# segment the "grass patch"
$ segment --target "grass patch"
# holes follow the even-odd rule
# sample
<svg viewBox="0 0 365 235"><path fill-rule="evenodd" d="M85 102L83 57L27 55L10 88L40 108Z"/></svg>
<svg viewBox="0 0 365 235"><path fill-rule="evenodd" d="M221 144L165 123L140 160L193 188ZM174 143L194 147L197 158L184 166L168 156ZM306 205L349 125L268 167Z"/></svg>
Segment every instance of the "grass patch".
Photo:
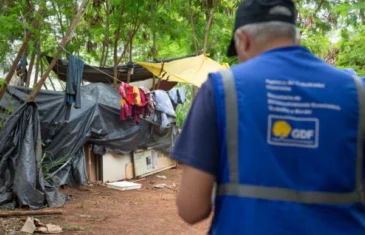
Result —
<svg viewBox="0 0 365 235"><path fill-rule="evenodd" d="M85 206L83 201L80 203L79 203L77 207L81 209L84 209Z"/></svg>
<svg viewBox="0 0 365 235"><path fill-rule="evenodd" d="M84 227L76 225L70 225L66 224L62 227L63 231L85 231L90 229L91 228L85 227Z"/></svg>

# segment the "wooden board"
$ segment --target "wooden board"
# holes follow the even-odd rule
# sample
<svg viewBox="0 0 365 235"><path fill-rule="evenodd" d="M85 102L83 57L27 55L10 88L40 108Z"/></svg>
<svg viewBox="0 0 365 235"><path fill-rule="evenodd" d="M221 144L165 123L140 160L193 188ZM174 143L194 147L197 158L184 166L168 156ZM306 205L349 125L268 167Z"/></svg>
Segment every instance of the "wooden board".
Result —
<svg viewBox="0 0 365 235"><path fill-rule="evenodd" d="M108 152L103 155L102 160L102 176L103 182L108 182L106 181L112 182L117 181L124 180L126 176L126 166L127 164L132 162L132 159L131 154L125 155L115 154L117 153L115 153Z"/></svg>
<svg viewBox="0 0 365 235"><path fill-rule="evenodd" d="M126 167L125 172L125 179L130 180L128 179L133 179L134 177L134 165L133 163L129 163L124 167Z"/></svg>
<svg viewBox="0 0 365 235"><path fill-rule="evenodd" d="M176 167L176 161L172 160L169 156L169 155L158 151L147 149L149 150L138 151L134 152L133 155L134 167L135 177L142 177L160 172L164 170Z"/></svg>

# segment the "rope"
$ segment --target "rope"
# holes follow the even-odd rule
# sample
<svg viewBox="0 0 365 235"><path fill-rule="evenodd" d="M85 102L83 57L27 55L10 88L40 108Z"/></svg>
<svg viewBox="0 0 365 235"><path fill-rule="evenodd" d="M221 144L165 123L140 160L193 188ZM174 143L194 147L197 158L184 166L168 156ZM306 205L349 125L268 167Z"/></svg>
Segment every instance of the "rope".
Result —
<svg viewBox="0 0 365 235"><path fill-rule="evenodd" d="M87 65L94 69L98 71L99 72L100 72L113 79L113 81L116 80L120 81L119 80L115 78L112 76L111 76L103 71L93 66L89 65ZM65 48L60 45L58 46L60 47L64 50L63 51L70 55L72 55L72 53L71 53L65 49ZM110 84L112 83L110 82L109 82Z"/></svg>

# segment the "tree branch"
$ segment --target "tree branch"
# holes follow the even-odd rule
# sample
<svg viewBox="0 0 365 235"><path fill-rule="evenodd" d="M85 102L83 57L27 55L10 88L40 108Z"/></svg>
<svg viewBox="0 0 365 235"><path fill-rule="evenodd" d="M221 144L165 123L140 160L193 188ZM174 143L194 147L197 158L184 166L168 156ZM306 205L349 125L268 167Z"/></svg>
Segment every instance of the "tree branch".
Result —
<svg viewBox="0 0 365 235"><path fill-rule="evenodd" d="M87 4L89 0L83 0L78 11L65 35L65 36L62 40L59 46L56 54L52 60L45 73L43 74L41 79L32 92L27 98L27 101L33 101L41 89L42 85L44 84L50 73L52 69L55 65L61 53L68 42L71 34L74 29L79 22L81 17L85 10Z"/></svg>
<svg viewBox="0 0 365 235"><path fill-rule="evenodd" d="M190 19L192 30L192 34L195 50L196 55L200 54L199 53L199 49L198 40L196 34L195 26L195 22L193 10L191 4L191 0L189 2L189 11Z"/></svg>
<svg viewBox="0 0 365 235"><path fill-rule="evenodd" d="M211 26L212 26L215 10L218 4L219 0L216 0L215 4L210 13L208 21L206 26L204 38L203 51L203 53L206 53L207 48L208 38Z"/></svg>

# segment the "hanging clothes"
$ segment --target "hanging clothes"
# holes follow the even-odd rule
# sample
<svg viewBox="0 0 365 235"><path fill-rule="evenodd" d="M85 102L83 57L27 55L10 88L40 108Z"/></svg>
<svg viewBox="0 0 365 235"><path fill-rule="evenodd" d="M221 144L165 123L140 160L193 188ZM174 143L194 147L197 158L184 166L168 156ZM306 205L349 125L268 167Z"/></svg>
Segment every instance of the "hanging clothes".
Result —
<svg viewBox="0 0 365 235"><path fill-rule="evenodd" d="M155 109L156 111L154 117L154 121L158 123L162 129L169 127L175 120L176 116L176 114L172 103L167 92L160 90L155 90L153 92L155 100L155 105L156 103Z"/></svg>
<svg viewBox="0 0 365 235"><path fill-rule="evenodd" d="M179 87L181 88L176 88L169 91L168 90L168 94L172 103L174 107L174 110L180 104L184 104L186 100L186 91L184 87Z"/></svg>
<svg viewBox="0 0 365 235"><path fill-rule="evenodd" d="M144 88L140 88L143 92L145 95L147 104L146 102L145 116L152 116L154 114L155 108L155 103L153 93L151 93L148 89Z"/></svg>
<svg viewBox="0 0 365 235"><path fill-rule="evenodd" d="M154 107L150 105L150 98L149 96L150 92L144 89L131 86L129 84L122 82L119 88L119 94L121 95L121 99L120 104L121 104L120 113L120 120L126 120L131 117L135 120L137 124L140 123L141 116L142 114L144 118L149 115L152 115L151 109Z"/></svg>
<svg viewBox="0 0 365 235"><path fill-rule="evenodd" d="M140 92L139 88L135 87L133 87L133 95L134 105L141 107L141 101Z"/></svg>
<svg viewBox="0 0 365 235"><path fill-rule="evenodd" d="M133 87L130 86L126 83L122 82L120 85L119 90L118 89L120 96L121 94L120 107L120 120L126 120L130 117L132 116L132 111L133 99L131 99L133 94L132 92L132 96L130 93L131 89L131 87L133 92Z"/></svg>
<svg viewBox="0 0 365 235"><path fill-rule="evenodd" d="M74 108L78 109L81 108L81 99L80 88L81 84L84 65L84 62L76 57L72 55L70 55L69 62L67 67L66 82L65 101L66 105L71 106L74 102Z"/></svg>

